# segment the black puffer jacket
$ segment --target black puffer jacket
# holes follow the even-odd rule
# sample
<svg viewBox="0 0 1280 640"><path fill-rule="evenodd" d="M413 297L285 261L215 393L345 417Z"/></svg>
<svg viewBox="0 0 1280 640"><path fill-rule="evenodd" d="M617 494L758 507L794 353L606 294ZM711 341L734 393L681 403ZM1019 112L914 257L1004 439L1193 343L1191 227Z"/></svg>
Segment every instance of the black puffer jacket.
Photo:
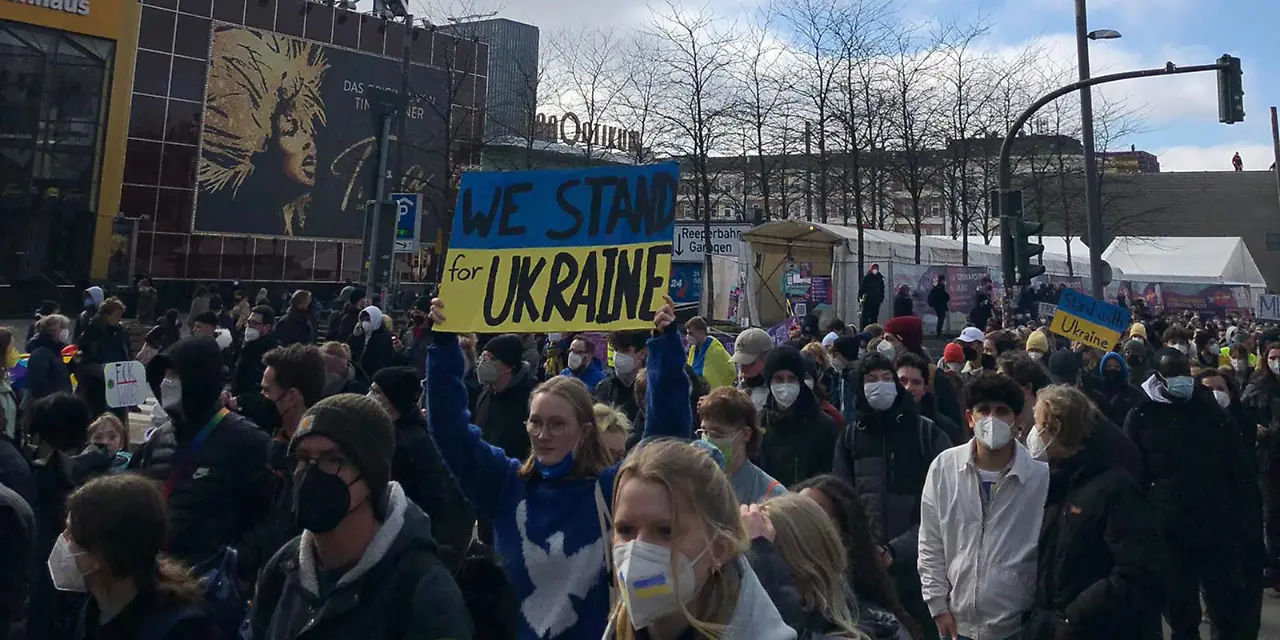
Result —
<svg viewBox="0 0 1280 640"><path fill-rule="evenodd" d="M1163 549L1155 520L1128 470L1115 463L1104 442L1094 437L1075 456L1051 462L1050 484L1038 545L1038 569L1034 603L1025 623L1023 640L1055 640L1063 619L1069 620L1075 638L1103 640L1146 640L1148 631L1144 622L1158 605Z"/></svg>
<svg viewBox="0 0 1280 640"><path fill-rule="evenodd" d="M937 455L951 446L950 438L930 420L921 416L912 398L900 385L893 405L885 411L875 412L869 409L861 383L853 387L856 394L855 418L840 435L835 447L834 473L858 490L873 528L873 535L878 541L891 547L897 564L901 561L915 567L920 516L920 500L929 466ZM860 371L851 376L853 380L863 380Z"/></svg>
<svg viewBox="0 0 1280 640"><path fill-rule="evenodd" d="M522 363L512 375L510 382L501 392L484 386L476 403L475 424L480 427L485 441L503 449L507 457L525 461L529 454L530 442L525 424L528 418L530 394L537 383L528 366Z"/></svg>
<svg viewBox="0 0 1280 640"><path fill-rule="evenodd" d="M71 392L70 369L63 360L61 352L67 345L49 336L38 335L26 345L29 355L27 377L28 403L60 391Z"/></svg>
<svg viewBox="0 0 1280 640"><path fill-rule="evenodd" d="M282 345L273 331L260 337L256 340L244 343L240 350L232 376L232 393L236 395L258 393L261 387L261 379L266 367L262 361L263 355L268 351Z"/></svg>
<svg viewBox="0 0 1280 640"><path fill-rule="evenodd" d="M102 376L101 364L131 360L127 335L120 325L111 325L95 317L77 340L78 352L77 360L86 368L96 365L97 375Z"/></svg>
<svg viewBox="0 0 1280 640"><path fill-rule="evenodd" d="M360 638L403 639L472 639L471 621L458 585L437 557L429 518L407 499L397 483L390 485L389 513L358 563L321 594L312 535L306 532L283 547L262 570L248 620L251 638L258 640L312 640Z"/></svg>
<svg viewBox="0 0 1280 640"><path fill-rule="evenodd" d="M389 320L386 324L378 326L366 339L366 334L354 334L346 341L352 352L351 360L363 371L365 375L371 377L380 370L397 364L391 331L387 327L390 323Z"/></svg>
<svg viewBox="0 0 1280 640"><path fill-rule="evenodd" d="M426 421L421 412L402 413L395 423L395 449L392 466L392 479L399 483L407 497L427 514L431 521L433 537L459 557L466 552L472 533L475 514L445 463L428 429Z"/></svg>
<svg viewBox="0 0 1280 640"><path fill-rule="evenodd" d="M799 397L788 411L778 411L772 396L768 399L759 419L764 431L757 463L759 467L785 487L794 485L819 475L831 472L832 460L830 453L836 446L839 430L834 420L820 409L815 395L807 386L801 385Z"/></svg>
<svg viewBox="0 0 1280 640"><path fill-rule="evenodd" d="M1152 508L1160 530L1170 543L1174 553L1188 553L1199 549L1228 547L1242 552L1242 541L1248 538L1247 482L1255 482L1238 465L1244 454L1238 428L1217 403L1210 391L1197 384L1190 399L1164 402L1151 399L1150 394L1161 391L1149 383L1143 387L1149 396L1129 414L1124 429L1143 455L1143 476L1140 483Z"/></svg>
<svg viewBox="0 0 1280 640"><path fill-rule="evenodd" d="M619 410L625 414L634 427L640 414L641 408L636 398L634 384L627 384L615 373L610 373L597 384L593 391L596 400Z"/></svg>
<svg viewBox="0 0 1280 640"><path fill-rule="evenodd" d="M270 506L271 490L267 435L250 421L235 413L228 413L212 430L195 456L179 464L168 501L171 528L168 552L190 565L208 558L224 546L237 546ZM175 460L188 455L185 449L198 433L218 415L222 363L217 345L212 338L193 336L180 341L148 363L148 381L168 369L176 370L181 380L181 405L163 407L170 418L132 458L131 467L141 469L146 476L165 482L174 471Z"/></svg>
<svg viewBox="0 0 1280 640"><path fill-rule="evenodd" d="M277 338L279 345L284 346L295 344L314 344L316 331L310 315L304 310L290 309L286 315L278 320L273 332Z"/></svg>

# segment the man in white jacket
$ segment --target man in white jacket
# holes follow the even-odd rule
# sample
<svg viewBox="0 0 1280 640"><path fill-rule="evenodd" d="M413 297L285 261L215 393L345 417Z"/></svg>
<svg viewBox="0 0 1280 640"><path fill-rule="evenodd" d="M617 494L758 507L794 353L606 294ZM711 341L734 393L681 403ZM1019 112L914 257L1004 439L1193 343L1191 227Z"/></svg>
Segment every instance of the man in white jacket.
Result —
<svg viewBox="0 0 1280 640"><path fill-rule="evenodd" d="M1032 605L1037 567L1037 544L1049 482L1048 464L1034 459L1013 437L1012 425L1026 401L1020 387L1011 379L999 373L982 372L965 387L966 419L976 436L969 443L949 449L936 458L929 469L922 496L918 565L924 598L943 638L967 640L1004 640L1020 636L1022 615Z"/></svg>

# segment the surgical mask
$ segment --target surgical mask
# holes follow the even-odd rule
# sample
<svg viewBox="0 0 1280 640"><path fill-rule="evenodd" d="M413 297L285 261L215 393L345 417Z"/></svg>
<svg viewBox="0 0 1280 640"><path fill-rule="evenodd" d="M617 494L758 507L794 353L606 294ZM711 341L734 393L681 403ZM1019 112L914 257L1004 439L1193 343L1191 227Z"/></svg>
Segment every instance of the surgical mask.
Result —
<svg viewBox="0 0 1280 640"><path fill-rule="evenodd" d="M1176 344L1171 347L1177 350L1184 354L1190 354L1190 347L1185 344Z"/></svg>
<svg viewBox="0 0 1280 640"><path fill-rule="evenodd" d="M1268 360L1268 366L1272 373L1275 374L1280 375L1280 360Z"/></svg>
<svg viewBox="0 0 1280 640"><path fill-rule="evenodd" d="M1245 360L1237 359L1233 359L1231 362L1233 368L1237 370L1243 370L1247 368L1247 364Z"/></svg>
<svg viewBox="0 0 1280 640"><path fill-rule="evenodd" d="M795 383L774 383L770 385L770 391L775 401L781 409L787 409L791 407L799 396L800 390L799 384Z"/></svg>
<svg viewBox="0 0 1280 640"><path fill-rule="evenodd" d="M679 610L693 598L697 591L694 569L695 564L706 554L706 549L695 558L691 559L666 547L638 540L634 540L613 546L613 558L622 588L621 598L633 628L643 629L660 619ZM672 576L673 554L677 573Z"/></svg>
<svg viewBox="0 0 1280 640"><path fill-rule="evenodd" d="M230 347L233 341L231 334L225 329L219 328L215 333L215 340L220 350L224 350Z"/></svg>
<svg viewBox="0 0 1280 640"><path fill-rule="evenodd" d="M815 382L813 378L805 378L805 385L812 391L815 387Z"/></svg>
<svg viewBox="0 0 1280 640"><path fill-rule="evenodd" d="M770 394L770 390L764 387L756 387L751 389L750 394L751 400L758 411L764 408L766 402Z"/></svg>
<svg viewBox="0 0 1280 640"><path fill-rule="evenodd" d="M1192 395L1194 388L1195 382L1193 378L1189 376L1176 376L1166 379L1166 389L1171 397L1182 399L1187 399Z"/></svg>
<svg viewBox="0 0 1280 640"><path fill-rule="evenodd" d="M294 525L301 529L321 534L333 531L352 510L349 506L349 488L358 478L350 483L345 482L340 476L323 472L317 466L308 466L295 487L292 513Z"/></svg>
<svg viewBox="0 0 1280 640"><path fill-rule="evenodd" d="M891 407L896 399L897 395L897 387L895 383L891 381L879 381L864 384L864 393L867 399L868 404L873 411L884 411Z"/></svg>
<svg viewBox="0 0 1280 640"><path fill-rule="evenodd" d="M71 331L68 329L62 329L59 333L59 338L60 342L65 343L69 343L71 339Z"/></svg>
<svg viewBox="0 0 1280 640"><path fill-rule="evenodd" d="M160 383L161 397L161 408L176 407L181 405L182 395L181 383L180 380L166 378Z"/></svg>
<svg viewBox="0 0 1280 640"><path fill-rule="evenodd" d="M52 582L57 590L62 591L83 593L87 591L84 574L79 568L76 562L76 557L83 554L76 554L70 549L67 535L59 535L48 559L47 564Z"/></svg>
<svg viewBox="0 0 1280 640"><path fill-rule="evenodd" d="M247 327L244 332L244 341L247 343L252 342L258 340L261 336L260 332L257 328L251 327Z"/></svg>
<svg viewBox="0 0 1280 640"><path fill-rule="evenodd" d="M965 362L957 363L947 362L946 367L949 371L956 372L962 372Z"/></svg>
<svg viewBox="0 0 1280 640"><path fill-rule="evenodd" d="M1226 392L1218 390L1214 390L1213 393L1216 400L1221 407L1225 409L1229 407L1231 400L1230 395Z"/></svg>
<svg viewBox="0 0 1280 640"><path fill-rule="evenodd" d="M994 416L987 415L978 419L974 426L975 439L990 451L1000 449L1008 445L1012 438L1012 429L1010 424Z"/></svg>
<svg viewBox="0 0 1280 640"><path fill-rule="evenodd" d="M627 354L615 353L614 358L614 371L620 376L627 376L633 373L635 369L635 364L633 356Z"/></svg>
<svg viewBox="0 0 1280 640"><path fill-rule="evenodd" d="M583 367L584 363L584 357L578 353L570 353L567 360L568 367L572 370L577 370Z"/></svg>
<svg viewBox="0 0 1280 640"><path fill-rule="evenodd" d="M366 320L361 323L362 328L366 334L371 333L377 328L377 325L371 320Z"/></svg>
<svg viewBox="0 0 1280 640"><path fill-rule="evenodd" d="M1038 361L1042 359L1044 354L1037 351L1029 351L1028 356L1032 359Z"/></svg>
<svg viewBox="0 0 1280 640"><path fill-rule="evenodd" d="M497 364L490 360L486 360L479 363L476 368L477 378L480 383L490 386L497 382L500 375Z"/></svg>
<svg viewBox="0 0 1280 640"><path fill-rule="evenodd" d="M723 437L715 437L704 433L702 437L703 440L715 446L723 455L726 469L732 469L734 453L734 444L736 440L736 434Z"/></svg>
<svg viewBox="0 0 1280 640"><path fill-rule="evenodd" d="M882 341L877 345L876 350L879 354L883 355L891 359L895 356L896 350L893 344L887 341Z"/></svg>
<svg viewBox="0 0 1280 640"><path fill-rule="evenodd" d="M1026 444L1028 451L1035 460L1048 461L1047 449L1052 444L1055 439L1051 438L1047 441L1043 440L1040 429L1033 426L1028 434Z"/></svg>

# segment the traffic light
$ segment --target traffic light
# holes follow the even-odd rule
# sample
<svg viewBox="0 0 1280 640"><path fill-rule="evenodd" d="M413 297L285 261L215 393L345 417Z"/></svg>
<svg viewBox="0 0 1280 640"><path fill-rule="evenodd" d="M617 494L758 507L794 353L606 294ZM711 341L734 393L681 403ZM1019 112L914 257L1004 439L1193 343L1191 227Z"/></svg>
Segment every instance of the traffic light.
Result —
<svg viewBox="0 0 1280 640"><path fill-rule="evenodd" d="M1044 253L1044 246L1034 241L1041 232L1044 224L1025 221L1023 217L1022 190L1010 190L1004 193L1001 210L1002 216L1002 242L1011 241L1013 264L1016 274L1016 283L1024 285L1029 284L1032 279L1046 272L1041 264L1033 264L1032 259Z"/></svg>
<svg viewBox="0 0 1280 640"><path fill-rule="evenodd" d="M1228 55L1224 55L1218 59L1218 73L1219 117L1221 123L1230 124L1244 121L1245 117L1241 62L1239 58Z"/></svg>

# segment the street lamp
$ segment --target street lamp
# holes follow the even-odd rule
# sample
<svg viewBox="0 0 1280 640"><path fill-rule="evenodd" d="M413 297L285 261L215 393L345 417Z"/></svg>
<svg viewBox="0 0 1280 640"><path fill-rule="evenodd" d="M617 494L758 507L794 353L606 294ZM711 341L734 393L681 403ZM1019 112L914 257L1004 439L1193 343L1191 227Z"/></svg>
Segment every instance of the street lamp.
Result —
<svg viewBox="0 0 1280 640"><path fill-rule="evenodd" d="M1082 122L1082 142L1083 146L1087 213L1087 243L1089 247L1091 294L1097 299L1102 299L1104 286L1101 276L1103 269L1103 233L1094 136L1091 88L1086 86L1080 89L1080 103ZM1088 40L1115 39L1122 37L1119 31L1104 29L1089 32L1087 25L1087 15L1086 0L1075 0L1075 18L1079 78L1082 82L1090 78Z"/></svg>

